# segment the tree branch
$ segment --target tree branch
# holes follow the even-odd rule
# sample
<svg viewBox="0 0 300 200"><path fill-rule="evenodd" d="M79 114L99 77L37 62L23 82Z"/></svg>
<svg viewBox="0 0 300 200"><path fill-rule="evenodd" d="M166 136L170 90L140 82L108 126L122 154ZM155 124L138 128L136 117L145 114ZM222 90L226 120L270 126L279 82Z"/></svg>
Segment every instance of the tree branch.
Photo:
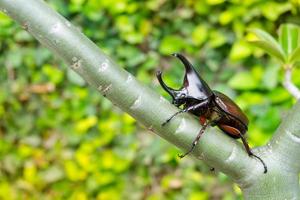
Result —
<svg viewBox="0 0 300 200"><path fill-rule="evenodd" d="M299 178L300 164L300 101L295 105L291 110L287 116L285 116L283 121L273 137L269 143L261 149L265 158L265 160L268 164L268 173L264 176L257 176L255 181L248 185L241 185L241 186L245 199L250 200L266 199L279 200L287 199L292 200L296 200L300 198Z"/></svg>
<svg viewBox="0 0 300 200"><path fill-rule="evenodd" d="M268 146L272 153L274 158L283 165L285 165L286 170L297 170L298 174L300 171L300 115L300 102L299 100L290 111L289 113L285 118L285 119L277 130L272 139L269 143Z"/></svg>
<svg viewBox="0 0 300 200"><path fill-rule="evenodd" d="M143 85L123 69L118 67L112 60L101 52L98 47L82 34L71 23L51 9L41 0L22 0L0 0L0 8L19 23L44 45L52 51L67 63L91 85L122 109L130 114L147 128L156 132L157 134L185 151L190 147L192 141L196 135L200 128L198 121L186 114L177 117L165 127L160 126L163 122L177 110L177 109L156 93ZM250 180L251 174L258 173L263 175L263 167L259 161L249 157L239 143L235 141L213 128L212 128L204 134L200 142L195 149L193 155L204 160L211 166L222 171L240 183L245 183Z"/></svg>

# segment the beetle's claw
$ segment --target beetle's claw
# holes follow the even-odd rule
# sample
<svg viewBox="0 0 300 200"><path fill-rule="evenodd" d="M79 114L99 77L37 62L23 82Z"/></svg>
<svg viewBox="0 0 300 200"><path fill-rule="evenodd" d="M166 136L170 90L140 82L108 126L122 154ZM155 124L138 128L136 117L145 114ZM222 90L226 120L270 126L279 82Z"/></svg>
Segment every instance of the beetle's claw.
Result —
<svg viewBox="0 0 300 200"><path fill-rule="evenodd" d="M159 70L156 71L156 76L161 76L162 72Z"/></svg>
<svg viewBox="0 0 300 200"><path fill-rule="evenodd" d="M161 124L161 126L165 126L170 120L167 120Z"/></svg>
<svg viewBox="0 0 300 200"><path fill-rule="evenodd" d="M172 53L171 55L175 57L178 57L179 53Z"/></svg>
<svg viewBox="0 0 300 200"><path fill-rule="evenodd" d="M266 174L268 170L266 165L264 161L259 157L252 153L252 154L249 155L252 156L258 159L262 164L264 168L264 174Z"/></svg>
<svg viewBox="0 0 300 200"><path fill-rule="evenodd" d="M185 154L178 154L178 157L181 158L182 158L186 156Z"/></svg>

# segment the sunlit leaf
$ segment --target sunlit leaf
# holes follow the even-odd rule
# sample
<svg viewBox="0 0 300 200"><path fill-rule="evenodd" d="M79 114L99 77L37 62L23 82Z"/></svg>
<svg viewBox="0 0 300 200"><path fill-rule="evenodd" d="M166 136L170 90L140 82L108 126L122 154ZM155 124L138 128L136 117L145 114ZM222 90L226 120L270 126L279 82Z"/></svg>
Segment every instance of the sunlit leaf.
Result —
<svg viewBox="0 0 300 200"><path fill-rule="evenodd" d="M210 199L209 196L209 194L205 192L194 191L194 192L190 194L188 200L197 200L201 199L202 200L206 200Z"/></svg>
<svg viewBox="0 0 300 200"><path fill-rule="evenodd" d="M65 161L64 164L65 171L68 178L72 181L84 180L85 179L87 175L86 171L85 171L77 166L76 163L70 160L71 161Z"/></svg>
<svg viewBox="0 0 300 200"><path fill-rule="evenodd" d="M284 24L280 26L279 33L279 39L281 46L283 49L286 55L289 55L299 46L300 42L300 27L297 26L292 24Z"/></svg>
<svg viewBox="0 0 300 200"><path fill-rule="evenodd" d="M83 191L79 191L75 190L70 199L79 200L88 200L88 195Z"/></svg>
<svg viewBox="0 0 300 200"><path fill-rule="evenodd" d="M234 12L229 10L227 10L222 13L221 14L219 17L219 21L222 25L226 25L230 23L234 18Z"/></svg>
<svg viewBox="0 0 300 200"><path fill-rule="evenodd" d="M265 98L261 93L255 92L245 91L247 92L244 92L239 96L235 99L235 102L244 110L245 110L252 106L262 104L264 103L266 99Z"/></svg>
<svg viewBox="0 0 300 200"><path fill-rule="evenodd" d="M207 27L203 25L200 25L196 27L195 28L192 33L192 39L195 44L199 46L204 43L208 36L208 29Z"/></svg>
<svg viewBox="0 0 300 200"><path fill-rule="evenodd" d="M17 191L14 191L13 187L15 187L11 184L8 183L10 182L1 182L0 185L0 198L3 199L13 200L15 196L14 193Z"/></svg>
<svg viewBox="0 0 300 200"><path fill-rule="evenodd" d="M223 45L224 44L225 44L227 39L225 35L221 32L216 30L211 30L213 31L210 31L209 35L209 39L208 43L212 48L216 48Z"/></svg>
<svg viewBox="0 0 300 200"><path fill-rule="evenodd" d="M63 72L56 67L48 64L44 64L42 69L43 73L47 76L52 83L56 84L60 83L63 79Z"/></svg>
<svg viewBox="0 0 300 200"><path fill-rule="evenodd" d="M294 63L298 61L300 61L300 47L298 47L298 49L297 47L291 55L289 61L290 63Z"/></svg>
<svg viewBox="0 0 300 200"><path fill-rule="evenodd" d="M283 50L277 41L268 33L262 30L258 29L250 29L250 33L251 32L255 34L257 38L254 38L256 39L248 41L250 42L255 46L256 46L262 49L272 56L273 56L283 63L286 61L286 56Z"/></svg>
<svg viewBox="0 0 300 200"><path fill-rule="evenodd" d="M252 76L250 72L241 72L243 73L238 73L233 76L228 82L229 86L235 89L246 90L258 88L259 84L259 82Z"/></svg>
<svg viewBox="0 0 300 200"><path fill-rule="evenodd" d="M287 55L289 55L289 60L287 61L291 64L295 64L294 63L300 60L300 27L296 25L292 24L284 24L280 26L279 32L279 36L281 44Z"/></svg>
<svg viewBox="0 0 300 200"><path fill-rule="evenodd" d="M176 52L180 52L184 46L185 45L183 39L181 37L177 36L173 35L175 36L167 36L163 38L160 45L159 50L162 54L169 55L172 53Z"/></svg>
<svg viewBox="0 0 300 200"><path fill-rule="evenodd" d="M79 133L84 133L90 128L96 125L97 121L97 117L95 116L90 116L77 122L77 124L75 128L75 130Z"/></svg>
<svg viewBox="0 0 300 200"><path fill-rule="evenodd" d="M260 7L262 14L268 19L272 21L273 21L277 20L280 15L285 12L292 8L289 2L285 2L279 3L275 1L263 1Z"/></svg>
<svg viewBox="0 0 300 200"><path fill-rule="evenodd" d="M256 122L258 126L264 130L265 131L271 132L275 131L275 130L278 125L280 121L280 114L278 110L279 109L272 108L274 107L269 107L267 111L265 112L263 112L262 116L260 116Z"/></svg>
<svg viewBox="0 0 300 200"><path fill-rule="evenodd" d="M291 98L291 95L287 92L288 91L282 88L276 88L271 91L270 92L267 97L268 97L268 98L271 102L276 104L281 103L285 101L286 101Z"/></svg>
<svg viewBox="0 0 300 200"><path fill-rule="evenodd" d="M32 162L28 163L25 167L23 171L23 173L25 180L31 183L35 183L37 180L37 170L36 166L32 163L30 163Z"/></svg>
<svg viewBox="0 0 300 200"><path fill-rule="evenodd" d="M278 73L280 68L279 65L275 65L277 66L268 66L265 71L262 82L263 82L263 85L268 89L274 89L277 85L277 84L279 81L278 77Z"/></svg>
<svg viewBox="0 0 300 200"><path fill-rule="evenodd" d="M252 51L251 52L251 48L249 48L249 44L245 43L247 42L241 41L237 41L233 46L230 52L230 54L229 56L231 60L235 61L243 59L251 55Z"/></svg>
<svg viewBox="0 0 300 200"><path fill-rule="evenodd" d="M208 4L213 5L221 4L226 0L206 0L206 1Z"/></svg>

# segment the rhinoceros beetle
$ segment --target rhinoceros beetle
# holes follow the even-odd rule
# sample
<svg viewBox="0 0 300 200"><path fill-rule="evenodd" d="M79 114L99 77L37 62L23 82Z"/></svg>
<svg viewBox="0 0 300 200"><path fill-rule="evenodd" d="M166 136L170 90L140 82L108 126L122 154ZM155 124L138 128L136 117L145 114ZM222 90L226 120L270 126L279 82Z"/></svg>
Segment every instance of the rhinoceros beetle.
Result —
<svg viewBox="0 0 300 200"><path fill-rule="evenodd" d="M159 82L165 91L169 93L173 100L172 103L177 107L182 107L182 109L171 116L161 125L163 126L170 122L175 116L181 113L188 112L198 117L202 127L198 134L194 140L189 151L182 155L178 156L182 158L191 153L199 141L201 136L209 125L218 127L227 135L235 139L241 138L244 146L249 156L252 156L258 159L263 164L265 174L267 171L267 166L261 158L253 154L244 135L247 131L249 122L247 117L234 101L221 92L211 90L207 83L206 83L196 71L193 66L183 55L177 53L171 54L181 60L185 67L185 72L183 84L181 88L177 90L167 86L162 79L162 72L158 70L156 75Z"/></svg>

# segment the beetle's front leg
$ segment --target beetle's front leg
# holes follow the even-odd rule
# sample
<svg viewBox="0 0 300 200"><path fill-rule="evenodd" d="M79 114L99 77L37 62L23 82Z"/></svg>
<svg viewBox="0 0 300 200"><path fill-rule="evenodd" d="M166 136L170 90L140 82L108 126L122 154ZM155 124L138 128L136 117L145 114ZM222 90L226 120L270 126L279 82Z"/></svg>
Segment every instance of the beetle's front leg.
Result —
<svg viewBox="0 0 300 200"><path fill-rule="evenodd" d="M207 100L202 102L201 102L197 104L193 105L187 107L182 110L179 111L175 113L170 117L163 123L162 122L162 126L164 126L168 123L177 115L181 113L192 111L197 109L209 103L209 101Z"/></svg>
<svg viewBox="0 0 300 200"><path fill-rule="evenodd" d="M187 109L182 109L184 110L181 110L177 112L170 117L164 122L163 121L162 126L164 126L168 123L177 115L184 112L187 112Z"/></svg>

